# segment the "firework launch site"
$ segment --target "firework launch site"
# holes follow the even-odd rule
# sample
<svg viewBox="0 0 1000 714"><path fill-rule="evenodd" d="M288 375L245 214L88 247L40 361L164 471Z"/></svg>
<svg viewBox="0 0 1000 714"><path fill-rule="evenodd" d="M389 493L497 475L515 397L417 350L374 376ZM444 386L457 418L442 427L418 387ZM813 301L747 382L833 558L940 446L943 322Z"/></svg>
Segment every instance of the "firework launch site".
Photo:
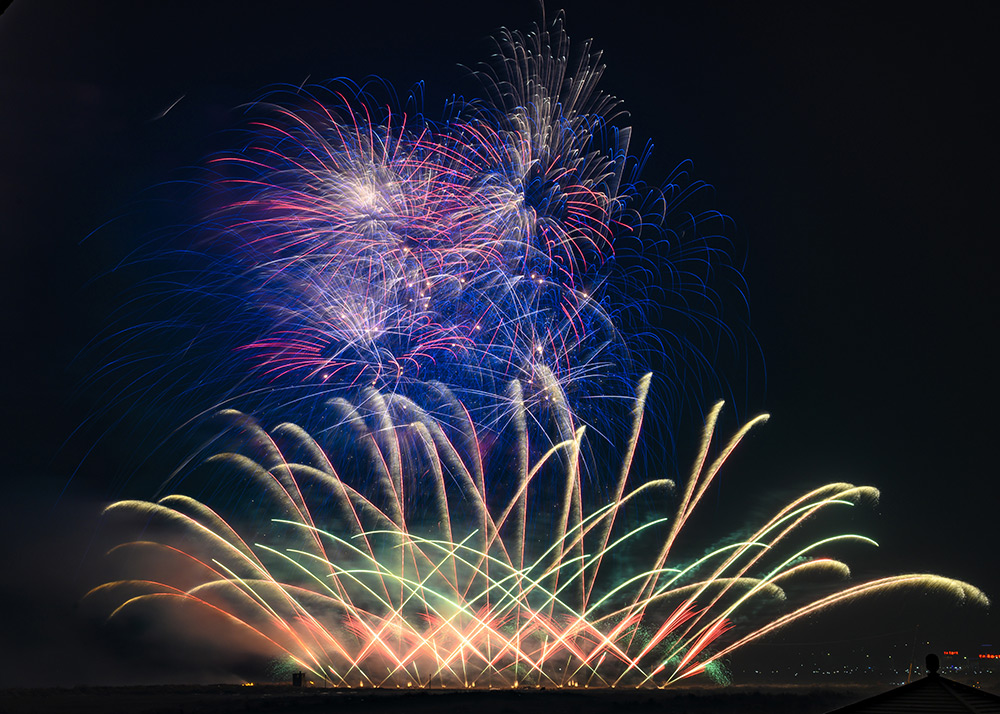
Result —
<svg viewBox="0 0 1000 714"><path fill-rule="evenodd" d="M336 712L344 714L392 714L405 711L409 714L474 711L480 714L498 714L516 711L520 714L549 714L555 711L572 711L578 714L594 714L626 710L637 714L668 711L674 713L707 714L718 712L739 712L746 714L822 714L875 694L879 688L837 687L818 689L811 687L687 687L665 690L504 690L485 691L447 690L402 691L394 689L352 689L294 688L288 685L217 685L199 686L84 687L68 689L5 690L0 693L0 708L9 714L24 714L43 711L55 714L164 714L170 712L228 714L232 712L260 712L264 714Z"/></svg>

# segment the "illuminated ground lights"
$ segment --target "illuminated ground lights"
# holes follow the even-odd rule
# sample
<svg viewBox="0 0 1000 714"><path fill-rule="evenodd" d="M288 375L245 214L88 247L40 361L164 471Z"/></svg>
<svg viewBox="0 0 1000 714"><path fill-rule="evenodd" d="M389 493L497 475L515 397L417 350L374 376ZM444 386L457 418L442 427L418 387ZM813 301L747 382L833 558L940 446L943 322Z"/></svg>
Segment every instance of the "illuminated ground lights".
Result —
<svg viewBox="0 0 1000 714"><path fill-rule="evenodd" d="M93 379L112 383L107 401L142 403L181 379L180 400L207 393L215 403L307 423L314 435L290 422L265 430L251 417L226 407L213 418L223 426L165 483L170 493L155 502L122 500L105 509L108 523L137 525L139 535L108 554L129 574L94 588L85 598L116 622L133 617L184 618L172 636L288 661L331 685L402 687L661 687L701 674L725 681L725 655L800 618L865 595L906 586L947 590L957 598L986 603L984 594L966 583L926 574L901 575L852 586L773 614L796 585L849 574L846 565L822 554L841 541L872 541L853 533L799 541L820 513L878 497L875 489L834 482L797 498L752 534L682 563L673 546L731 450L763 416L749 422L721 449L711 449L721 402L709 411L695 467L681 488L634 467L651 385L650 354L664 375L651 421L672 439L670 416L725 391L715 365L727 348L740 352L739 330L723 321L724 294L745 300L719 212L694 208L703 185L679 170L664 187L651 187L638 178L648 154L629 156L629 130L612 126L620 102L597 91L600 53L572 53L558 19L553 32L501 33L495 66L481 71L489 101L453 102L441 123L373 100L372 88L343 83L272 93L249 109L254 119L240 151L215 157L205 186L215 210L195 244L171 252L208 261L140 285L129 309L157 308L109 331L107 364ZM151 400L165 411L179 403L162 395Z"/></svg>
<svg viewBox="0 0 1000 714"><path fill-rule="evenodd" d="M228 474L227 490L243 486L279 516L246 538L210 506L178 493L154 502L122 501L107 507L108 516L137 518L155 533L168 524L167 535L128 542L110 551L140 569L153 551L167 557L174 580L128 579L105 583L87 594L110 608L112 620L164 608L197 607L259 640L253 649L286 658L331 685L392 687L665 686L703 672L725 678L717 665L726 654L803 617L865 595L903 587L946 590L957 598L986 603L985 595L969 584L929 574L900 575L850 586L776 617L760 615L762 601L781 601L798 580L847 576L846 564L819 554L840 540L873 541L848 533L797 545L788 537L818 513L878 497L874 488L835 482L814 490L784 507L747 539L728 544L680 567L673 564L670 550L719 469L748 430L766 417L752 420L712 457L711 443L721 403L710 413L694 468L669 517L624 515L674 484L662 479L631 485L629 473L649 378L641 383L632 432L610 501L586 514L578 461L585 429L555 444L530 464L523 404L516 409L517 488L504 497L492 496L483 484L484 453L477 444L468 453L433 417L407 398L371 393L366 417L345 402L330 406L345 415L341 428L350 431L356 449L330 454L295 424L281 424L268 433L236 411L221 415L240 436L246 453L218 453L205 460L203 468ZM540 541L527 521L547 506L530 501L539 478L555 479L563 485L549 539ZM377 472L377 487L364 494L340 476L365 457ZM419 474L405 466L420 463Z"/></svg>

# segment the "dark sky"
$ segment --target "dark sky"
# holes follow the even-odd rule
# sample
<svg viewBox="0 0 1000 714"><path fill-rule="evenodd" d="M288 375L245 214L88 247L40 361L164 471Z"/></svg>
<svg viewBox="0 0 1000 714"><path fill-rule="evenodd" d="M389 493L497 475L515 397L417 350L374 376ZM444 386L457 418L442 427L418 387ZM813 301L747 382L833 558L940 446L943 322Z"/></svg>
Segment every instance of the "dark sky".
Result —
<svg viewBox="0 0 1000 714"><path fill-rule="evenodd" d="M856 526L884 544L860 569L870 573L930 571L968 580L1000 598L996 560L997 294L992 281L997 187L993 102L997 10L987 1L890 9L879 4L566 2L569 35L605 50L604 90L623 99L639 140L652 139L657 149L645 178L655 183L683 159L693 159L695 175L715 185L717 207L734 218L736 243L746 248L751 321L768 370L751 374L752 407L774 415L733 460L713 501L716 524L737 520L750 497L769 509L786 497L833 479L876 485L883 501ZM249 2L90 3L18 0L0 19L0 222L6 251L3 285L5 454L4 583L4 649L22 652L19 664L0 673L0 684L112 680L100 667L115 660L74 617L94 515L116 476L115 446L101 444L60 499L64 486L88 448L71 433L90 413L97 395L79 393L82 365L73 359L104 325L115 298L115 281L90 282L121 255L120 230L94 231L111 219L124 226L141 193L216 149L213 136L233 126L236 108L270 83L379 75L401 91L425 79L427 113L433 115L449 93L475 89L459 65L484 60L497 27L526 28L540 16L534 2L500 2L472 11L466 2L353 4ZM83 668L53 675L54 661L100 652ZM984 641L1000 642L994 618L975 617ZM66 649L54 655L37 644L58 636Z"/></svg>

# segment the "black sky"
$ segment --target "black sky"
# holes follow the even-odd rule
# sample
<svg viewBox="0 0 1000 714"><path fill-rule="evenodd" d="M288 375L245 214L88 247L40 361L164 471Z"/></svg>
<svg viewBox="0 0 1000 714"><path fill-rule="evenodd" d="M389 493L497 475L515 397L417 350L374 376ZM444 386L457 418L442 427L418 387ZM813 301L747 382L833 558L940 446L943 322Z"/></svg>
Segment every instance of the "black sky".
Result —
<svg viewBox="0 0 1000 714"><path fill-rule="evenodd" d="M748 497L765 502L835 479L876 485L883 502L857 526L884 544L868 565L875 572L931 571L971 581L998 598L996 481L997 293L994 283L996 172L994 43L998 14L993 3L882 4L566 2L568 34L605 50L604 90L623 99L638 137L657 145L646 179L661 180L683 159L693 159L695 175L715 185L717 207L735 219L737 242L746 246L752 326L766 360L767 380L754 373L754 406L774 417L733 459L716 500L716 520L738 519ZM133 206L141 192L214 151L213 137L234 125L235 108L270 83L378 75L402 91L424 79L430 116L453 91L476 88L459 65L485 60L491 34L501 25L522 30L541 18L535 2L500 2L472 10L466 2L372 4L243 2L89 3L18 0L0 19L0 229L4 238L5 516L2 533L5 579L0 605L25 616L4 624L4 645L23 652L23 663L0 674L4 686L52 666L37 642L71 628L91 517L107 494L117 463L113 446L100 446L62 497L58 496L87 448L69 435L88 415L94 395L74 396L83 374L75 356L104 325L117 288L113 279L91 284L123 247L91 233ZM95 647L87 630L66 645L76 657ZM100 680L99 662L61 681ZM976 618L985 641L1000 641L990 618Z"/></svg>

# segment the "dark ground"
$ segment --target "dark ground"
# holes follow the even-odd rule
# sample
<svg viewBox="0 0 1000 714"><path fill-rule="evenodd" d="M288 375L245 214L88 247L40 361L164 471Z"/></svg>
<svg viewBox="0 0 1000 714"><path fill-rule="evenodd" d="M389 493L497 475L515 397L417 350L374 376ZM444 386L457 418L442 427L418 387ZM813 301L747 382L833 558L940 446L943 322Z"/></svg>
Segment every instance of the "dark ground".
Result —
<svg viewBox="0 0 1000 714"><path fill-rule="evenodd" d="M409 714L471 712L478 714L550 714L570 711L575 714L665 712L672 714L730 712L745 714L821 714L878 693L861 688L818 689L790 687L752 688L691 688L668 690L586 691L448 691L400 692L389 690L294 689L288 686L243 687L232 685L205 686L83 687L68 689L46 689L0 690L0 711L9 714L48 713L157 714L255 712L270 714L324 712L376 714L405 711Z"/></svg>

